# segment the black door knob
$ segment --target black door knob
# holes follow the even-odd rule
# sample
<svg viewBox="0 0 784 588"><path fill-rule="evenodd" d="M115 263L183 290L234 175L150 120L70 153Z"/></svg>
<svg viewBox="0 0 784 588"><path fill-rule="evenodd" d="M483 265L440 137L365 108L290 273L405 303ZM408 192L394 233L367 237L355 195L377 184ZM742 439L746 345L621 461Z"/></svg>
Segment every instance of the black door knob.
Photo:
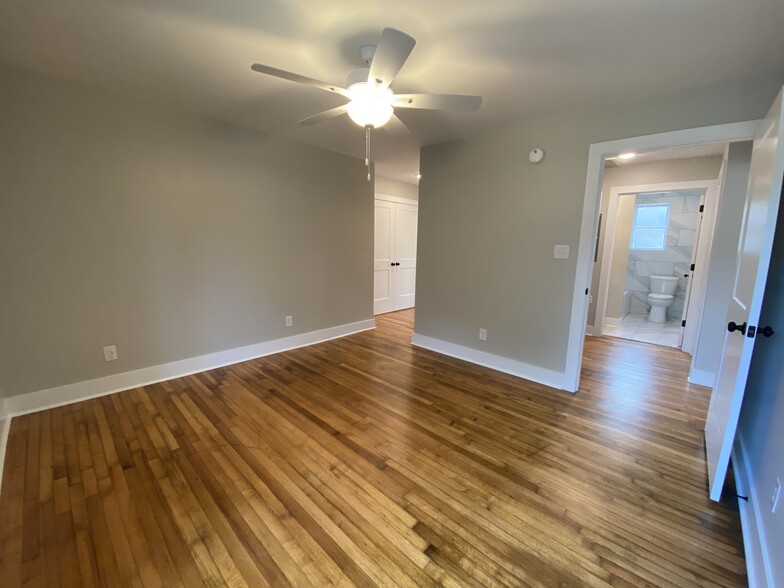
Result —
<svg viewBox="0 0 784 588"><path fill-rule="evenodd" d="M771 326L765 326L765 327L758 330L758 333L766 337L771 337L775 332Z"/></svg>
<svg viewBox="0 0 784 588"><path fill-rule="evenodd" d="M392 262L391 261L390 266L394 267L396 265L394 264L396 263Z"/></svg>
<svg viewBox="0 0 784 588"><path fill-rule="evenodd" d="M734 322L729 322L727 329L731 333L737 331L745 335L747 326L747 323L744 321L740 326Z"/></svg>

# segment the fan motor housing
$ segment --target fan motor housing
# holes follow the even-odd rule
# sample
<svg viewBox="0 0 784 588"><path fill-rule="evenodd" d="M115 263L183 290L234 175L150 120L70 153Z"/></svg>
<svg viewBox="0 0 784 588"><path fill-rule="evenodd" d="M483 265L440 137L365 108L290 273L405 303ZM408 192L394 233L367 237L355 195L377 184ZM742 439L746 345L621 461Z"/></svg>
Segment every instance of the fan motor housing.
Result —
<svg viewBox="0 0 784 588"><path fill-rule="evenodd" d="M369 68L363 68L361 69L355 70L349 73L347 77L347 81L346 85L348 89L353 85L357 83L366 83L368 80L369 72Z"/></svg>

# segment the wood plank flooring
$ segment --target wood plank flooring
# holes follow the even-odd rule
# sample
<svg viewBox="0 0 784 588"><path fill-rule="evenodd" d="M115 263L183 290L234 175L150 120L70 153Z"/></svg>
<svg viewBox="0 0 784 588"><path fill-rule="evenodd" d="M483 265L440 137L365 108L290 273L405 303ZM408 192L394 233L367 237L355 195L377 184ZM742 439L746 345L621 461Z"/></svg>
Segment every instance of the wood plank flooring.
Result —
<svg viewBox="0 0 784 588"><path fill-rule="evenodd" d="M12 420L0 506L0 586L19 586L399 586L742 586L746 581L738 513L729 505L708 502L702 432L710 392L686 383L687 357L678 351L609 338L587 340L581 393L570 395L410 346L412 310L378 317L378 329L323 344L17 418Z"/></svg>

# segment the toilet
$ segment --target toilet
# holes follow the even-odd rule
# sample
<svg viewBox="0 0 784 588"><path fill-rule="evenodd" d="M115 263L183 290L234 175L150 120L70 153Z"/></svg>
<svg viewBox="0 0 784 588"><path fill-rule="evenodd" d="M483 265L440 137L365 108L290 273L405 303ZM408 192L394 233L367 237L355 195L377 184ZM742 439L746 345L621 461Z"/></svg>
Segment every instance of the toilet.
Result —
<svg viewBox="0 0 784 588"><path fill-rule="evenodd" d="M650 292L647 296L647 301L651 307L648 319L649 322L658 323L665 323L667 308L674 302L674 294L677 288L679 279L676 277L650 275Z"/></svg>

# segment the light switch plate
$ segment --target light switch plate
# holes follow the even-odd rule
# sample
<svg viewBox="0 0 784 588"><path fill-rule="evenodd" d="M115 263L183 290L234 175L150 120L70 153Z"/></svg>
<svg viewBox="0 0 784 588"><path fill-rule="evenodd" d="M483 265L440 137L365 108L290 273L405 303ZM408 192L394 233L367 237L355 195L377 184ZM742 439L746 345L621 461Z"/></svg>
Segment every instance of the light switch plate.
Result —
<svg viewBox="0 0 784 588"><path fill-rule="evenodd" d="M555 245L554 250L554 259L569 259L569 245Z"/></svg>

